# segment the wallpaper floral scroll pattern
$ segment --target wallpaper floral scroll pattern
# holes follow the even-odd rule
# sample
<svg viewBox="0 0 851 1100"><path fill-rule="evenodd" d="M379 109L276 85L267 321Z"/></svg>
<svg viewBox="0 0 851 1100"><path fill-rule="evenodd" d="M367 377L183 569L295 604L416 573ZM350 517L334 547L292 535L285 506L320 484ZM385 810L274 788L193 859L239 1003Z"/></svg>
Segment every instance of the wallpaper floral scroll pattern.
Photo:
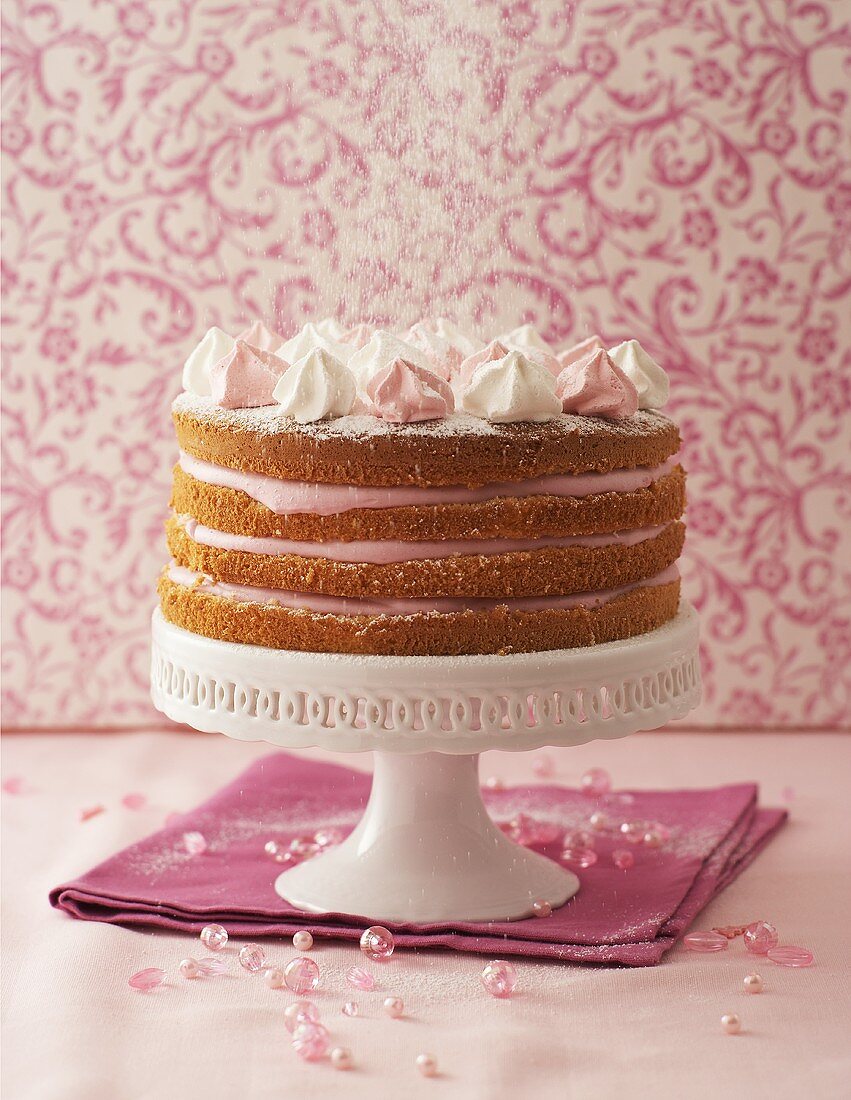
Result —
<svg viewBox="0 0 851 1100"><path fill-rule="evenodd" d="M706 700L697 719L708 726L846 724L851 706L851 482L847 444L851 402L851 169L848 98L851 40L845 4L774 0L472 1L469 5L314 0L6 1L3 43L4 721L7 725L128 724L153 718L147 697L148 621L153 585L164 555L162 524L174 451L168 412L183 358L208 324L234 329L261 315L285 333L307 316L328 313L393 321L445 310L489 330L530 320L558 342L599 330L611 343L635 335L666 366L673 378L672 412L683 423L691 498L684 589L703 611Z"/></svg>

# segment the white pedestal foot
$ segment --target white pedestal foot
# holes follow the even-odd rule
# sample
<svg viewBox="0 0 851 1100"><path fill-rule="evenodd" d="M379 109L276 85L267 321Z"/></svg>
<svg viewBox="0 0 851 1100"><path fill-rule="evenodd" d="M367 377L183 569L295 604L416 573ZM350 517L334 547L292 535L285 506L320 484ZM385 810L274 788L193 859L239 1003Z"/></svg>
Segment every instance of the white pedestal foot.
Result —
<svg viewBox="0 0 851 1100"><path fill-rule="evenodd" d="M532 901L546 898L555 909L574 895L580 886L577 877L543 856L514 844L491 822L481 798L477 755L455 756L432 752L412 756L377 752L375 758L373 785L364 816L351 835L340 845L279 875L275 890L292 905L309 912L343 912L376 920L419 922L513 920L532 915Z"/></svg>

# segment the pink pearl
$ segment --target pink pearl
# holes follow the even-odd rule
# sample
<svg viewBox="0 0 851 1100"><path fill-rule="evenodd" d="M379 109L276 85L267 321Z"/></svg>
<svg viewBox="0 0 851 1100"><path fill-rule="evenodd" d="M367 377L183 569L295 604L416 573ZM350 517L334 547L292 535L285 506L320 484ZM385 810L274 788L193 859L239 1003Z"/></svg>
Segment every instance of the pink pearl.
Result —
<svg viewBox="0 0 851 1100"><path fill-rule="evenodd" d="M535 758L532 763L532 770L534 775L540 778L547 778L553 776L555 772L555 765L551 756L544 754Z"/></svg>
<svg viewBox="0 0 851 1100"><path fill-rule="evenodd" d="M550 902L546 900L537 900L532 903L532 909L534 917L542 918L549 917L552 913L552 906Z"/></svg>
<svg viewBox="0 0 851 1100"><path fill-rule="evenodd" d="M292 940L293 945L296 950L301 952L308 951L314 946L314 940L312 934L306 930L300 930L295 933Z"/></svg>
<svg viewBox="0 0 851 1100"><path fill-rule="evenodd" d="M732 1035L739 1034L741 1030L741 1021L737 1014L725 1014L721 1019L721 1024L723 1029L727 1034Z"/></svg>
<svg viewBox="0 0 851 1100"><path fill-rule="evenodd" d="M323 849L331 846L335 846L341 843L344 838L344 834L341 829L334 827L325 827L316 831L313 838L316 844Z"/></svg>
<svg viewBox="0 0 851 1100"><path fill-rule="evenodd" d="M499 791L504 790L504 784L503 780L496 776L488 776L483 783L484 787L490 790Z"/></svg>
<svg viewBox="0 0 851 1100"><path fill-rule="evenodd" d="M768 922L758 921L750 924L745 928L744 935L745 946L749 952L760 955L765 955L772 948L777 947L779 936L776 928Z"/></svg>
<svg viewBox="0 0 851 1100"><path fill-rule="evenodd" d="M395 942L393 934L387 929L382 926L371 926L365 930L360 939L360 948L364 955L373 961L385 961L391 957L395 948Z"/></svg>
<svg viewBox="0 0 851 1100"><path fill-rule="evenodd" d="M179 971L184 978L190 979L194 979L198 977L200 972L197 962L191 958L186 958L179 963Z"/></svg>
<svg viewBox="0 0 851 1100"><path fill-rule="evenodd" d="M313 836L305 835L296 837L291 841L287 852L296 859L301 860L310 858L316 854L320 849Z"/></svg>
<svg viewBox="0 0 851 1100"><path fill-rule="evenodd" d="M238 951L238 960L241 966L250 972L255 973L259 972L263 968L265 961L265 951L261 946L255 943L247 943Z"/></svg>
<svg viewBox="0 0 851 1100"><path fill-rule="evenodd" d="M213 976L222 974L228 972L228 961L224 958L211 956L198 960L198 966L201 974L208 976Z"/></svg>
<svg viewBox="0 0 851 1100"><path fill-rule="evenodd" d="M320 1017L319 1011L315 1004L307 1001L296 1001L287 1006L284 1012L284 1023L288 1031L292 1033L300 1024L318 1022Z"/></svg>
<svg viewBox="0 0 851 1100"><path fill-rule="evenodd" d="M386 998L383 1003L383 1008L386 1014L392 1018L400 1018L404 1013L404 1004L401 998L393 996Z"/></svg>
<svg viewBox="0 0 851 1100"><path fill-rule="evenodd" d="M139 971L133 974L128 980L128 984L132 989L143 992L148 992L162 984L166 976L165 970L155 967L150 967Z"/></svg>
<svg viewBox="0 0 851 1100"><path fill-rule="evenodd" d="M598 858L597 853L592 849L565 849L561 854L561 858L562 862L584 869L591 867L597 862Z"/></svg>
<svg viewBox="0 0 851 1100"><path fill-rule="evenodd" d="M228 941L228 933L223 926L216 924L212 924L204 927L200 934L200 941L209 951L218 952L224 948Z"/></svg>
<svg viewBox="0 0 851 1100"><path fill-rule="evenodd" d="M431 1078L437 1075L438 1070L436 1057L429 1053L420 1053L416 1059L416 1066L422 1076Z"/></svg>
<svg viewBox="0 0 851 1100"><path fill-rule="evenodd" d="M292 1044L295 1051L304 1061L317 1061L325 1055L329 1044L329 1035L325 1027L319 1023L307 1022L298 1025L293 1033Z"/></svg>
<svg viewBox="0 0 851 1100"><path fill-rule="evenodd" d="M319 983L319 967L313 960L306 958L295 958L287 965L284 971L284 980L288 988L293 992L299 995L311 992L316 989Z"/></svg>
<svg viewBox="0 0 851 1100"><path fill-rule="evenodd" d="M186 851L189 855L194 856L201 855L206 851L208 846L206 838L198 831L188 832L183 834L183 844Z"/></svg>
<svg viewBox="0 0 851 1100"><path fill-rule="evenodd" d="M727 950L729 941L722 934L709 930L707 931L698 931L687 934L683 941L687 950L699 953L713 953Z"/></svg>
<svg viewBox="0 0 851 1100"><path fill-rule="evenodd" d="M349 1001L344 1003L341 1010L343 1014L349 1017L356 1017L360 1011L357 1002Z"/></svg>
<svg viewBox="0 0 851 1100"><path fill-rule="evenodd" d="M608 794L611 789L611 777L605 769L596 767L590 769L581 776L580 783L580 789L583 794L588 797L598 798Z"/></svg>
<svg viewBox="0 0 851 1100"><path fill-rule="evenodd" d="M517 980L516 968L511 963L501 960L494 960L486 965L481 974L481 981L485 989L495 998L502 999L510 997L516 986Z"/></svg>
<svg viewBox="0 0 851 1100"><path fill-rule="evenodd" d="M755 973L750 973L743 980L744 992L751 994L760 994L763 990L763 980L759 974Z"/></svg>
<svg viewBox="0 0 851 1100"><path fill-rule="evenodd" d="M779 965L792 968L801 968L810 966L814 961L813 953L806 948L790 945L770 947L766 953L769 960Z"/></svg>
<svg viewBox="0 0 851 1100"><path fill-rule="evenodd" d="M359 990L368 992L373 991L376 987L376 983L374 977L368 972L357 966L353 966L346 972L346 982Z"/></svg>
<svg viewBox="0 0 851 1100"><path fill-rule="evenodd" d="M631 869L634 865L635 861L635 857L633 853L627 850L621 849L615 849L612 854L612 862L616 869L625 871Z"/></svg>
<svg viewBox="0 0 851 1100"><path fill-rule="evenodd" d="M265 983L269 988L276 989L280 988L283 984L283 973L279 967L270 967L263 970L263 979Z"/></svg>
<svg viewBox="0 0 851 1100"><path fill-rule="evenodd" d="M275 840L268 840L264 846L264 852L271 858L279 862L284 862L286 854L281 848L280 844Z"/></svg>
<svg viewBox="0 0 851 1100"><path fill-rule="evenodd" d="M565 833L562 843L565 849L574 848L594 848L597 838L592 832L585 830L573 830Z"/></svg>
<svg viewBox="0 0 851 1100"><path fill-rule="evenodd" d="M351 1052L348 1048L340 1047L334 1047L330 1053L330 1060L334 1069L343 1071L351 1069L353 1065L353 1060Z"/></svg>
<svg viewBox="0 0 851 1100"><path fill-rule="evenodd" d="M609 818L601 811L595 811L589 818L589 826L596 832L603 832L609 827Z"/></svg>
<svg viewBox="0 0 851 1100"><path fill-rule="evenodd" d="M619 827L619 832L622 838L632 844L639 844L644 840L645 834L645 825L641 822L623 822Z"/></svg>

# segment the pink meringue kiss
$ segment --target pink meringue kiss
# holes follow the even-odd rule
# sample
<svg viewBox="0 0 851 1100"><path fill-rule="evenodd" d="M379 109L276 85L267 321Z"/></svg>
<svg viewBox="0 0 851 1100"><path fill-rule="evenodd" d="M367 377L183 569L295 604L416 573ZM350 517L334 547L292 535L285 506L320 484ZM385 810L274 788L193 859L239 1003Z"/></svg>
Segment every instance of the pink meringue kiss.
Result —
<svg viewBox="0 0 851 1100"><path fill-rule="evenodd" d="M283 338L266 327L261 321L257 320L237 335L236 340L244 342L253 347L270 353L281 347L284 342Z"/></svg>
<svg viewBox="0 0 851 1100"><path fill-rule="evenodd" d="M580 360L565 367L558 376L556 383L556 392L566 413L620 419L634 415L638 409L638 394L635 386L615 364L603 349L598 349Z"/></svg>
<svg viewBox="0 0 851 1100"><path fill-rule="evenodd" d="M409 328L402 339L425 354L429 361L432 369L438 376L448 382L457 374L463 359L461 352L444 338L432 331L421 322L417 322Z"/></svg>
<svg viewBox="0 0 851 1100"><path fill-rule="evenodd" d="M454 397L451 389L444 380L432 372L400 358L396 358L370 378L366 385L369 412L386 421L394 423L406 423L443 418L454 410Z"/></svg>
<svg viewBox="0 0 851 1100"><path fill-rule="evenodd" d="M359 323L344 332L342 336L339 338L339 342L350 345L359 350L365 346L369 342L373 335L375 330L373 326L363 323Z"/></svg>
<svg viewBox="0 0 851 1100"><path fill-rule="evenodd" d="M213 365L210 371L211 394L214 403L224 408L235 409L260 407L274 404L273 391L278 381L289 365L278 356L238 339L231 352Z"/></svg>
<svg viewBox="0 0 851 1100"><path fill-rule="evenodd" d="M493 340L482 349L472 354L462 361L458 370L459 380L463 387L469 384L477 368L486 363L503 359L508 353L508 348L498 340Z"/></svg>
<svg viewBox="0 0 851 1100"><path fill-rule="evenodd" d="M595 334L559 353L557 357L562 368L566 367L583 359L590 354L598 350L604 350L604 346L602 341L598 335Z"/></svg>

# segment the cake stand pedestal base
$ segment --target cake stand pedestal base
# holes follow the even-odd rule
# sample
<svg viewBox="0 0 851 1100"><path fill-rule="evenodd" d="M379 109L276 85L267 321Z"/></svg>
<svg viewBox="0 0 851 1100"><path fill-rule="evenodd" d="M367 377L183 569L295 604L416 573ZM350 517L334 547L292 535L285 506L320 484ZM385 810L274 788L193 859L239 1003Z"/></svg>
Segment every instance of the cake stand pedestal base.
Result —
<svg viewBox="0 0 851 1100"><path fill-rule="evenodd" d="M545 899L556 909L579 889L579 879L550 860L511 841L492 822L482 801L478 775L478 755L455 756L432 752L413 756L378 752L374 756L373 786L365 813L357 827L342 844L279 875L275 890L294 906L309 912L342 912L374 919L425 922L449 920L504 921L532 916L532 902Z"/></svg>

